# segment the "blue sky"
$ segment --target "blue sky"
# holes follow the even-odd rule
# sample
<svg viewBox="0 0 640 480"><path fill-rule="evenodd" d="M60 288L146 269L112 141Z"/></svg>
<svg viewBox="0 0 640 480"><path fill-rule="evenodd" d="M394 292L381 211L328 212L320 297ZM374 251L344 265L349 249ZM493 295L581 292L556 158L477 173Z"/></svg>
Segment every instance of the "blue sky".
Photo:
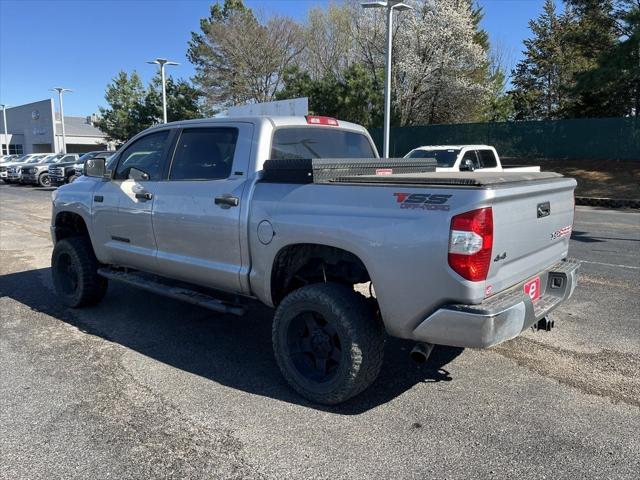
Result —
<svg viewBox="0 0 640 480"><path fill-rule="evenodd" d="M104 91L107 84L121 69L128 71L137 70L145 82L154 74L154 67L144 62L157 57L165 57L182 64L171 71L174 76L189 78L193 73L193 68L185 58L190 32L199 29L199 19L208 15L210 0L0 0L0 103L15 105L48 98L53 95L48 89L55 86L71 88L75 92L65 95L65 115L87 115L96 111L99 105L105 105ZM544 0L479 0L485 11L484 28L489 32L492 42L498 42L517 62L522 49L522 40L529 36L528 21L538 15ZM327 0L244 0L247 5L266 14L279 13L303 20L311 6L326 5Z"/></svg>

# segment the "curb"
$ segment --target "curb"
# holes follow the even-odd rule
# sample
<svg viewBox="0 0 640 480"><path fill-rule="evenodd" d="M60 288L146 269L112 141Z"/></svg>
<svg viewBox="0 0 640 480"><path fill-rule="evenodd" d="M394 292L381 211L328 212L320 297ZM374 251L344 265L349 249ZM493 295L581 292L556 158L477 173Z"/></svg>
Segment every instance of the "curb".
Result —
<svg viewBox="0 0 640 480"><path fill-rule="evenodd" d="M640 209L640 199L619 199L603 198L585 197L575 196L576 205L595 206L611 208L627 208Z"/></svg>

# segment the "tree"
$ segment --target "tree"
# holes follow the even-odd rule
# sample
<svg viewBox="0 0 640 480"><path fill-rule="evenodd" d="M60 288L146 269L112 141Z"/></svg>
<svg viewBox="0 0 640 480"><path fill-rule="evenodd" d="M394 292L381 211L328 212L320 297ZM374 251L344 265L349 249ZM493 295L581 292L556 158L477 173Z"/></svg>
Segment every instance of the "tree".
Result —
<svg viewBox="0 0 640 480"><path fill-rule="evenodd" d="M572 41L576 43L586 61L585 68L576 75L576 81L572 91L574 99L569 112L574 116L602 117L638 114L640 110L640 0L568 0L569 7L573 9L577 18L576 27L572 34Z"/></svg>
<svg viewBox="0 0 640 480"><path fill-rule="evenodd" d="M303 34L299 26L289 18L277 16L270 18L264 25L258 21L251 10L245 7L241 0L225 0L224 5L214 4L209 17L201 20L201 33L193 32L188 51L188 58L196 67L195 83L203 92L206 105L217 111L236 104L272 101L282 86L282 79L285 71L296 63L298 55L304 50Z"/></svg>
<svg viewBox="0 0 640 480"><path fill-rule="evenodd" d="M308 97L310 114L331 116L363 125L368 128L381 126L382 122L382 111L383 97L381 88L362 65L355 64L342 71L339 78L332 72L327 72L323 78L313 79L308 72L295 68L288 70L284 77L284 87L278 94L279 99L302 97Z"/></svg>
<svg viewBox="0 0 640 480"><path fill-rule="evenodd" d="M162 118L161 78L159 72L145 90L139 75L134 71L129 75L125 72L121 71L107 87L105 97L109 108L100 107L101 116L95 125L107 135L108 140L122 144L141 131L161 122ZM167 111L168 121L175 121L200 117L199 102L200 92L182 79L175 80L169 75L166 79Z"/></svg>
<svg viewBox="0 0 640 480"><path fill-rule="evenodd" d="M167 116L168 122L198 118L202 116L200 111L199 104L200 92L186 81L182 79L175 80L169 75L166 80ZM141 118L143 118L145 123L153 124L160 123L163 117L162 112L162 94L161 77L159 72L152 80L146 91L144 102L140 110Z"/></svg>
<svg viewBox="0 0 640 480"><path fill-rule="evenodd" d="M144 103L145 92L142 82L136 71L132 72L130 76L121 70L107 87L105 97L110 108L99 107L101 115L96 126L106 134L109 141L114 141L119 144L126 142L131 137L148 126L141 117L140 106Z"/></svg>
<svg viewBox="0 0 640 480"><path fill-rule="evenodd" d="M481 121L492 122L496 122L512 120L515 114L515 111L512 97L506 92L507 82L507 77L498 53L492 53L491 59L488 82L489 93L485 102L482 106L481 117Z"/></svg>
<svg viewBox="0 0 640 480"><path fill-rule="evenodd" d="M510 93L513 99L517 119L552 119L564 117L570 99L567 94L576 71L579 67L580 57L577 52L567 40L572 23L571 12L558 17L554 0L546 0L541 14L537 19L528 22L534 37L525 40L524 59L517 64L513 74L513 89Z"/></svg>
<svg viewBox="0 0 640 480"><path fill-rule="evenodd" d="M337 78L342 78L343 72L347 71L356 61L354 50L352 8L347 4L339 4L330 3L326 9L318 7L313 8L309 11L306 23L303 27L304 37L306 47L301 57L300 67L309 73L310 77L315 80L330 76Z"/></svg>
<svg viewBox="0 0 640 480"><path fill-rule="evenodd" d="M395 104L400 125L414 125L440 123L455 123L476 120L489 91L486 78L487 54L481 43L483 37L476 27L470 2L454 0L415 1L413 14L406 13L396 34L394 75L396 98Z"/></svg>

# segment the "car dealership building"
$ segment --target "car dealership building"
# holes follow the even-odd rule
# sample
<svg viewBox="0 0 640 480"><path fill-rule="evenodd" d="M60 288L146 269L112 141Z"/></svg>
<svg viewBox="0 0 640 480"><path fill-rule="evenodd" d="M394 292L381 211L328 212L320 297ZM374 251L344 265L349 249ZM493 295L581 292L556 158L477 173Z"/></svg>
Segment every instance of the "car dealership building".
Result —
<svg viewBox="0 0 640 480"><path fill-rule="evenodd" d="M5 140L4 115L0 115L0 136L3 154L20 154L53 152L57 153L62 151L62 126L59 113L55 111L53 98L6 108L7 136ZM108 143L105 134L93 125L97 117L93 115L88 117L65 116L64 120L66 143L66 152L71 153L82 153L94 150L106 149Z"/></svg>

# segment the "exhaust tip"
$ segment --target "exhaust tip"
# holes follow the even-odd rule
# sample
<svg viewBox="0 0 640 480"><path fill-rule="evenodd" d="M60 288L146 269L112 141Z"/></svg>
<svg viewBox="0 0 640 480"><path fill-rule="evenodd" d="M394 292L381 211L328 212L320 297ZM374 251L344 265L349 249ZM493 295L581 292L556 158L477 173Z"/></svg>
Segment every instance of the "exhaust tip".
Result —
<svg viewBox="0 0 640 480"><path fill-rule="evenodd" d="M433 350L434 346L433 344L425 343L417 343L413 348L410 353L410 357L414 362L418 364L422 364L426 363Z"/></svg>

